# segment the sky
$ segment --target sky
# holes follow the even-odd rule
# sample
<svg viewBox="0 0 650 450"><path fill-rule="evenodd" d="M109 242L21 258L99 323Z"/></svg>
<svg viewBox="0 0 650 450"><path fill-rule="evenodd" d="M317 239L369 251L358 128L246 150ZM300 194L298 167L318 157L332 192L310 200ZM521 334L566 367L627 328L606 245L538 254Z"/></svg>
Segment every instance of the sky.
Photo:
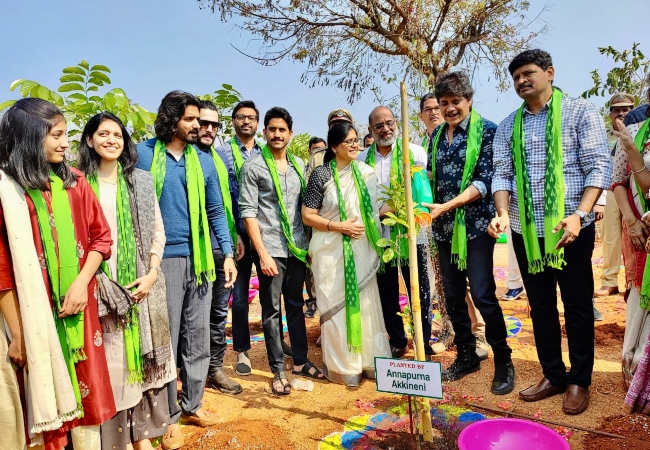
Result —
<svg viewBox="0 0 650 450"><path fill-rule="evenodd" d="M8 90L11 82L18 78L31 79L52 88L58 86L62 69L86 59L90 64L103 64L111 69L112 87L122 87L132 100L153 111L157 110L161 98L170 90L181 89L197 94L212 93L224 83L232 84L244 97L255 101L262 115L271 106L284 106L294 117L294 133L304 132L325 137L327 113L336 108L348 108L359 123L365 123L369 112L377 103L371 91L350 106L346 93L333 87L308 87L299 81L306 65L286 61L271 67L262 66L236 51L233 46L255 55L259 45L250 35L235 28L207 10L199 8L197 0L22 0L0 0L0 101L20 96ZM550 30L537 41L537 46L551 52L556 70L556 85L572 95L577 95L591 87L590 71L596 69L609 70L614 64L598 53L598 47L611 45L620 50L630 48L635 41L640 43L643 51L650 57L649 33L650 0L620 0L616 2L601 0L531 0L530 16L536 15L545 5L550 9L541 16ZM500 93L488 79L491 71L483 69L474 81L476 107L483 116L498 123L521 104L513 89ZM398 93L397 86L388 86L385 94ZM593 99L597 106L602 107L607 99Z"/></svg>

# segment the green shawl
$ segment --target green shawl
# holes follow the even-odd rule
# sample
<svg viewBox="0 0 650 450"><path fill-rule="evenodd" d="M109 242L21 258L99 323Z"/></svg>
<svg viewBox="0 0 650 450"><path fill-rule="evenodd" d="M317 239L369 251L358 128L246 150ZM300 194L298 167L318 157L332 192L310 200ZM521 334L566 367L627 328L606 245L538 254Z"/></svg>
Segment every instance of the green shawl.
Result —
<svg viewBox="0 0 650 450"><path fill-rule="evenodd" d="M283 232L290 252L307 265L307 251L296 246L292 231L292 224L290 223L288 213L283 199L277 166L275 159L270 149L265 145L262 149L261 154L270 172L280 208L280 220ZM287 150L286 155L290 164L299 176L301 184L301 198L304 194L305 186L305 181L303 173L294 156Z"/></svg>
<svg viewBox="0 0 650 450"><path fill-rule="evenodd" d="M409 253L406 229L403 225L397 224L391 227L391 240L395 242L399 241L399 263L404 265L408 264ZM398 185L404 185L403 177L402 150L402 143L400 138L398 137L395 143L391 160L391 168L390 172L391 178L391 189L394 175L396 177ZM374 168L376 163L376 143L373 143L367 153L365 163ZM409 151L411 166L413 166L413 153ZM392 263L395 264L395 259Z"/></svg>
<svg viewBox="0 0 650 450"><path fill-rule="evenodd" d="M566 263L564 259L564 249L555 250L556 246L561 237L561 232L553 233L553 229L564 219L565 208L562 139L562 92L554 87L549 107L546 124L546 163L544 189L544 256L541 252L535 223L532 194L526 159L524 127L524 110L526 103L524 102L515 115L512 142L513 161L518 199L518 206L521 224L521 229L528 262L528 271L532 274L542 272L545 265L560 270Z"/></svg>
<svg viewBox="0 0 650 450"><path fill-rule="evenodd" d="M644 270L641 288L640 306L646 310L650 310L650 257L647 256ZM635 137L635 143L641 154L643 157L645 143L650 139L650 119L646 119L640 127ZM637 182L637 189L643 210L643 214L650 210L650 202L643 193Z"/></svg>
<svg viewBox="0 0 650 450"><path fill-rule="evenodd" d="M192 145L187 144L184 151L186 174L186 181L191 233L191 241L193 263L197 284L203 284L204 278L209 282L216 280L216 274L210 239L210 230L207 217L205 194L205 181L197 151ZM155 189L158 200L160 199L166 172L166 145L160 140L156 140L151 171L153 175Z"/></svg>
<svg viewBox="0 0 650 450"><path fill-rule="evenodd" d="M120 163L118 163L116 211L117 221L117 272L116 281L122 286L127 286L137 279L137 254L136 241L130 202L130 191ZM139 308L137 303L133 303L123 323L116 324L123 329L124 343L127 359L128 383L138 383L144 381L144 374L140 343L139 318ZM98 200L100 195L97 173L92 173L87 178ZM110 278L112 277L105 261L101 266L102 271Z"/></svg>
<svg viewBox="0 0 650 450"><path fill-rule="evenodd" d="M459 195L463 192L470 186L478 161L482 146L483 130L483 120L473 107L470 113L469 124L467 134L465 165L463 171ZM466 206L455 209L455 215L452 239L452 245L451 254L452 262L456 262L459 269L464 271L467 267L467 241L466 218ZM438 145L445 126L443 125L439 127L433 142L431 158L432 170L432 191L436 193L436 162Z"/></svg>
<svg viewBox="0 0 650 450"><path fill-rule="evenodd" d="M34 204L44 251L44 255L51 286L52 301L54 309L53 313L59 340L68 371L71 379L77 405L81 408L81 399L80 390L75 368L75 364L87 359L84 350L84 312L60 318L59 313L65 298L65 294L80 272L77 242L69 197L61 179L52 171L50 177L51 209L50 213L42 191L35 189L27 189L27 192Z"/></svg>
<svg viewBox="0 0 650 450"><path fill-rule="evenodd" d="M232 198L230 190L228 170L224 162L214 147L211 147L210 151L217 170L222 198L227 220L228 226L233 244L233 248L236 249L237 241L237 233L234 216Z"/></svg>

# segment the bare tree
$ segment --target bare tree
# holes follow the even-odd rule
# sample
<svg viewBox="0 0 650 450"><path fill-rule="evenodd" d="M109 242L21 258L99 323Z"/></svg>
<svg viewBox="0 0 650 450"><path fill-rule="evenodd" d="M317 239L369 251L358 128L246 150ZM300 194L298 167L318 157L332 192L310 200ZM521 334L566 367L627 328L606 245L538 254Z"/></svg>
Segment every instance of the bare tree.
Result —
<svg viewBox="0 0 650 450"><path fill-rule="evenodd" d="M221 20L246 31L259 38L261 44L257 55L246 54L264 65L274 65L285 58L308 63L301 80L309 85L333 85L348 92L350 101L356 100L365 89L375 87L377 81L389 82L397 79L422 78L432 87L438 75L454 68L462 68L472 72L480 65L488 66L501 85L506 81L505 63L547 28L539 19L545 7L532 19L527 16L530 5L528 0L264 0L260 1L238 0L197 0L202 8L207 8L220 15Z"/></svg>

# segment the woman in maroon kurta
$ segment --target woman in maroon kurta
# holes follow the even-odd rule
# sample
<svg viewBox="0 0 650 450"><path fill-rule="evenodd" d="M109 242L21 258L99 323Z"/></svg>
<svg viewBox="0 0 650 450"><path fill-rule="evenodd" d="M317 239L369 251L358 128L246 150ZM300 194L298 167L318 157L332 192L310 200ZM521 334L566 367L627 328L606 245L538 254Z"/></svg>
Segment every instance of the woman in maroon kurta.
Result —
<svg viewBox="0 0 650 450"><path fill-rule="evenodd" d="M43 433L47 450L61 449L65 442L65 433L73 427L98 425L112 417L116 412L103 345L103 335L98 316L98 306L94 292L96 288L94 274L101 261L109 258L111 242L110 229L95 195L81 172L67 167L63 157L68 145L65 129L65 121L58 108L42 100L29 98L18 101L4 116L0 125L0 167L24 188L34 188L36 182L49 179L51 169L64 181L69 200L77 245L80 273L69 288L60 310L61 314L70 315L78 312L84 314L84 352L87 358L75 364L84 417L66 423L59 430ZM33 239L41 265L44 282L51 302L50 280L46 267L44 252L36 211L31 198L27 196ZM45 122L47 133L39 148L34 149L34 145L29 141L32 134L23 129L30 121L38 126L38 121ZM48 211L52 213L51 196L48 181L41 189ZM42 169L44 160L50 163L44 174ZM57 242L56 230L53 225L53 238Z"/></svg>

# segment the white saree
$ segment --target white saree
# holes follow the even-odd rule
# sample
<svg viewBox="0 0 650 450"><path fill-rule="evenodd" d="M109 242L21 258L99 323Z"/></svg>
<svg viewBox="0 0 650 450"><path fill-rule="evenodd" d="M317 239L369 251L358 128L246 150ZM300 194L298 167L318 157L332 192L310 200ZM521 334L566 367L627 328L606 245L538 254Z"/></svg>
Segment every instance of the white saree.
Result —
<svg viewBox="0 0 650 450"><path fill-rule="evenodd" d="M361 314L362 344L362 354L351 353L348 348L346 323L344 269L342 233L326 231L319 231L314 229L309 248L318 308L321 313L321 341L323 353L324 372L329 380L351 386L359 385L363 377L374 379L374 357L391 357L390 348L384 323L376 279L376 274L379 267L379 258L365 233L358 239L351 239L358 282ZM357 218L357 223L362 223L359 200L350 165L339 172L342 196L345 200L348 218ZM334 179L332 178L323 186L324 196L319 215L324 218L340 221L338 199ZM377 197L377 178L373 169L364 163L357 162L367 186L374 208L374 215L378 224Z"/></svg>

